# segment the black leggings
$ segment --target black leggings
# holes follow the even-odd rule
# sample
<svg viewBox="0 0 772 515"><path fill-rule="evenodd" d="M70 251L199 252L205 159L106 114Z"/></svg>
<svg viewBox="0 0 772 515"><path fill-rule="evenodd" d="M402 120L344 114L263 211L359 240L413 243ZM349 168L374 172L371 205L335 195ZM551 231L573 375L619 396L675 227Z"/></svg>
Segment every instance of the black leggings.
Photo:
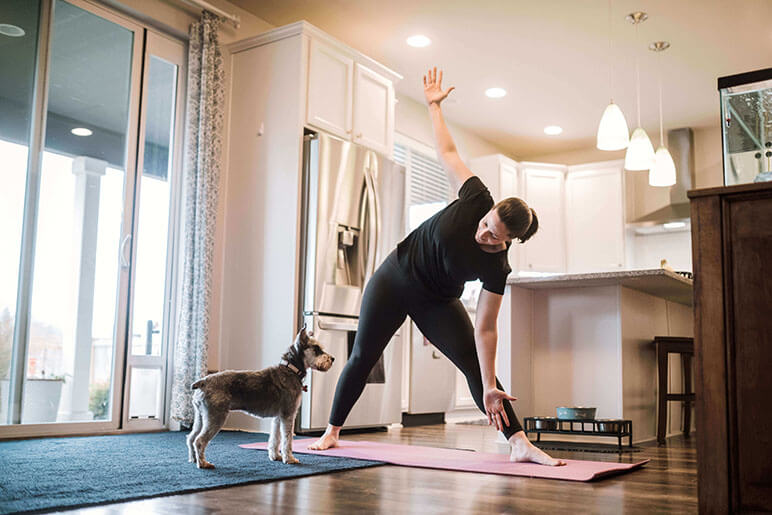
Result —
<svg viewBox="0 0 772 515"><path fill-rule="evenodd" d="M342 426L351 409L363 391L367 377L393 335L409 315L424 336L452 362L465 376L476 405L485 414L481 371L475 345L474 330L468 315L458 298L438 299L425 290L423 286L411 280L398 266L395 249L375 272L366 286L362 300L358 326L352 351L338 381L329 421L331 425ZM509 401L502 402L509 421L502 432L507 439L522 428ZM504 390L497 378L497 388Z"/></svg>

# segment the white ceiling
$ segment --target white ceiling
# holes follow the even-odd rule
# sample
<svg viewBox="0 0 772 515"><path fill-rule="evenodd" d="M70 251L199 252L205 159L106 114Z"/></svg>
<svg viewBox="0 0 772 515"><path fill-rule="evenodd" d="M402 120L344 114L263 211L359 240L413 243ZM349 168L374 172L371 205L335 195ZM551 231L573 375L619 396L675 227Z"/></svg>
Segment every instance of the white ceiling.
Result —
<svg viewBox="0 0 772 515"><path fill-rule="evenodd" d="M397 92L423 102L421 75L434 64L445 69L444 86L457 86L445 108L446 117L520 158L593 147L599 118L609 99L608 0L230 0L277 27L304 19L405 76L397 86ZM613 97L625 113L631 130L636 126L634 54L640 55L642 123L656 144L658 137L657 76L656 55L647 49L650 42L667 39L673 46L661 56L664 90L665 129L683 126L702 127L719 125L718 77L772 66L772 0L613 0ZM640 44L635 44L635 29L624 17L637 9L647 12L650 18L640 26ZM432 38L432 46L416 50L404 44L407 36L420 33ZM495 101L484 96L483 91L490 86L505 87L509 95ZM564 128L562 136L544 136L543 127L554 124Z"/></svg>

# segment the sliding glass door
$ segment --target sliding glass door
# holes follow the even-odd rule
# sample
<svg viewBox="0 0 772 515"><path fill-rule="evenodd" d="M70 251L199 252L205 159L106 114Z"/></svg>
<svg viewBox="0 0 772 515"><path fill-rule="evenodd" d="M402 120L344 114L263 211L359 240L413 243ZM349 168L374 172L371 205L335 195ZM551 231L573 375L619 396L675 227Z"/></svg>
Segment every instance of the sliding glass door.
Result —
<svg viewBox="0 0 772 515"><path fill-rule="evenodd" d="M130 316L132 323L128 342L124 421L124 427L135 428L162 427L164 408L168 403L166 383L170 346L174 329L175 271L176 243L179 239L179 208L181 145L181 134L184 93L181 89L185 77L180 73L185 54L183 45L148 31L146 42L142 94L138 168L138 178L134 201L136 243L133 247Z"/></svg>
<svg viewBox="0 0 772 515"><path fill-rule="evenodd" d="M182 66L184 46L88 1L78 0L15 1L2 3L3 21L20 19L19 36L0 35L0 62L27 63L26 76L1 78L0 159L14 163L0 178L0 208L9 214L0 220L0 237L11 244L0 246L0 350L0 425L0 435L56 434L162 426L166 393L166 371L174 293L172 274L179 180ZM39 9L38 19L29 11L25 22L20 17L32 5ZM19 59L19 48L28 48L26 57ZM28 104L18 101L26 91Z"/></svg>

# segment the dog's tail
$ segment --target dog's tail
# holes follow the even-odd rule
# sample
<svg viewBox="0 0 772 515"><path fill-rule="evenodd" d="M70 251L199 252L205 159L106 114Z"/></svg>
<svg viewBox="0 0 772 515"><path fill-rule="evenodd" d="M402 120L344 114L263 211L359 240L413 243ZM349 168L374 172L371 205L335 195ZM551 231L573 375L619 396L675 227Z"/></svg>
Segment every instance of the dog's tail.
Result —
<svg viewBox="0 0 772 515"><path fill-rule="evenodd" d="M198 389L205 383L206 379L207 378L203 378L195 382L191 385L191 389L193 390Z"/></svg>

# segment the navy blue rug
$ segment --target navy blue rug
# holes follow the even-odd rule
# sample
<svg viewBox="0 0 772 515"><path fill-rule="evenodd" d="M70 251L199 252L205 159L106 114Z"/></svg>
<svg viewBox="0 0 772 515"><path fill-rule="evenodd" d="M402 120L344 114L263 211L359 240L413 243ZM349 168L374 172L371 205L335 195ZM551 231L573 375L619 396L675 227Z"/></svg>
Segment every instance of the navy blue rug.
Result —
<svg viewBox="0 0 772 515"><path fill-rule="evenodd" d="M212 470L201 470L188 461L184 432L168 432L85 437L48 438L0 442L0 513L47 510L54 508L71 508L95 504L191 492L220 487L293 478L336 471L357 469L381 465L385 462L312 455L299 455L300 464L291 465L270 461L266 452L239 448L239 444L267 441L268 434L222 431L211 441L206 452L207 459L217 467Z"/></svg>

